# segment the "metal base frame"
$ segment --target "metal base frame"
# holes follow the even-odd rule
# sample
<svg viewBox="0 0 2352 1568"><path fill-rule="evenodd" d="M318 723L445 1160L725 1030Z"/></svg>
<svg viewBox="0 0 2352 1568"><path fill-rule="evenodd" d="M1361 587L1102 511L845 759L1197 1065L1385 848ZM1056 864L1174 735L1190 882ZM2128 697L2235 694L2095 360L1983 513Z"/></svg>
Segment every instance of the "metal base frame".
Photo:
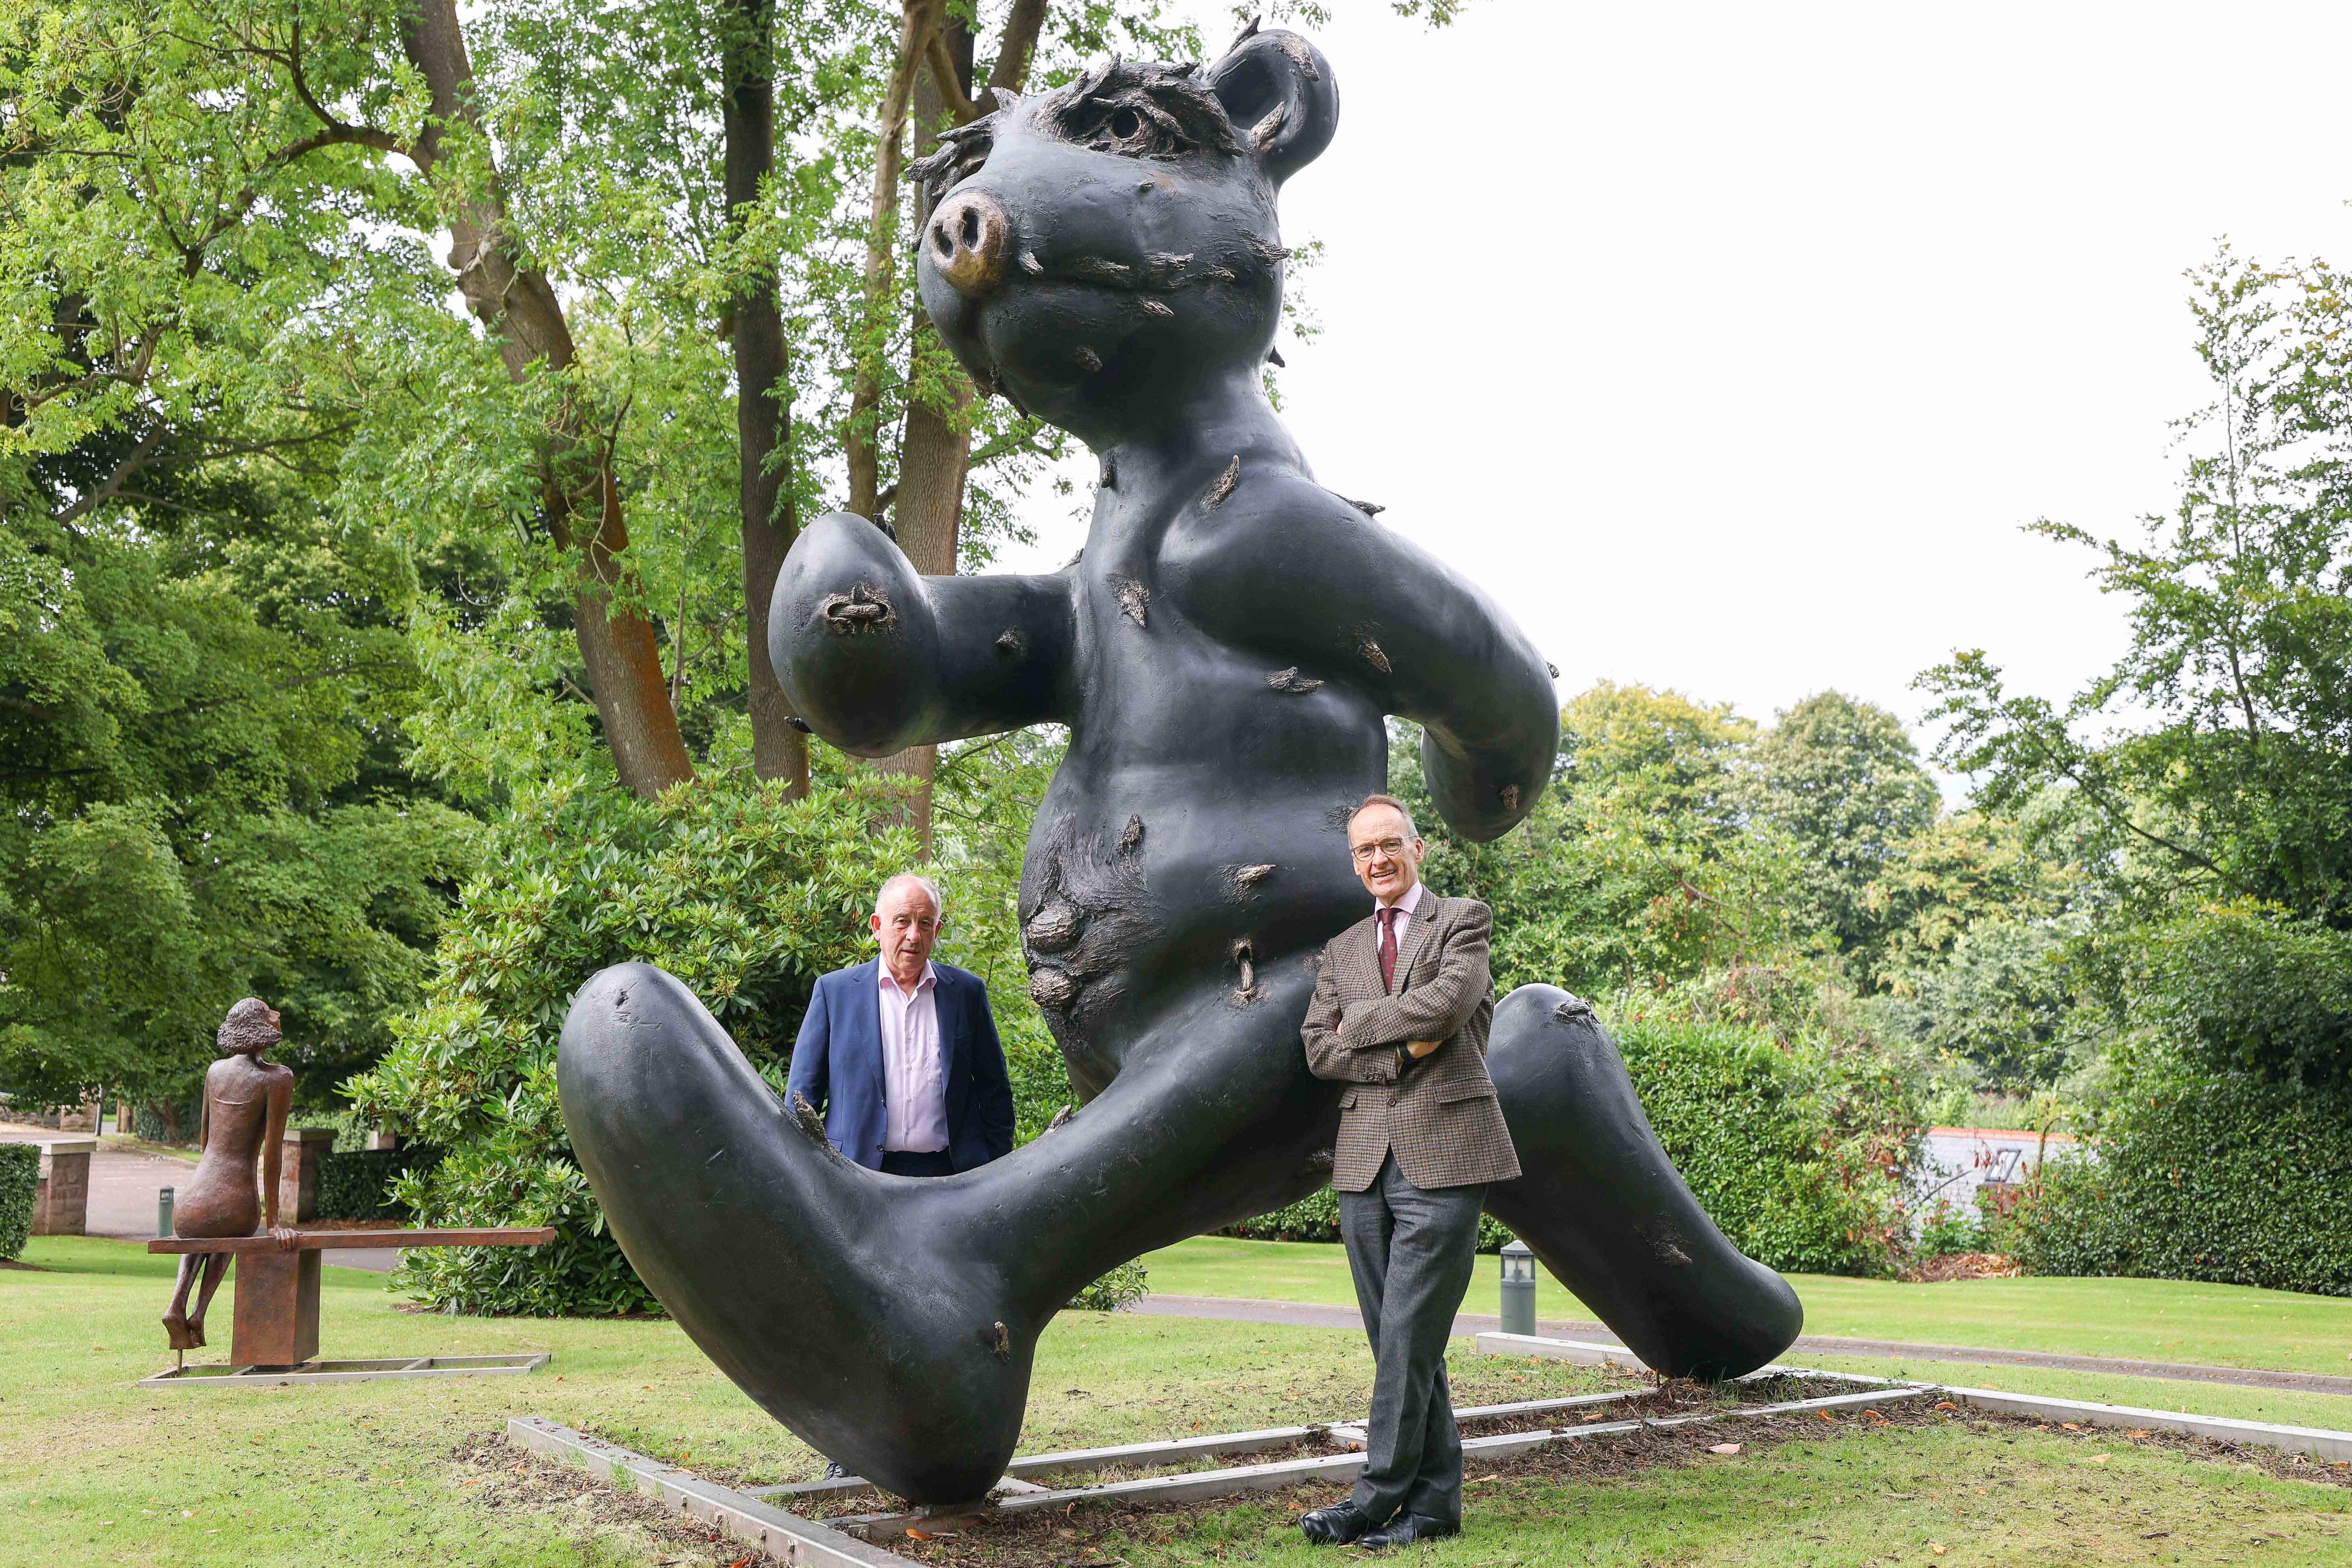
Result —
<svg viewBox="0 0 2352 1568"><path fill-rule="evenodd" d="M792 1500L874 1493L874 1485L860 1477L734 1490L701 1480L689 1472L537 1417L520 1417L508 1422L507 1440L535 1453L573 1463L616 1485L645 1490L791 1563L842 1568L908 1563L872 1543L918 1529L1085 1502L1188 1502L1315 1481L1349 1481L1366 1462L1360 1425L1346 1422L1319 1423L1015 1458L987 1499L814 1521L774 1506ZM1933 1385L1773 1365L1738 1381L1799 1375L1859 1385L1856 1392L1819 1398L1681 1416L1591 1422L1465 1440L1465 1454L1494 1458L1581 1439L1762 1415L1909 1402L1941 1393ZM1260 1451L1318 1438L1354 1450L1287 1460L1063 1488L1043 1486L1030 1477L1163 1466ZM1461 1420L1581 1410L1634 1399L1648 1389L1460 1408Z"/></svg>
<svg viewBox="0 0 2352 1568"><path fill-rule="evenodd" d="M281 1387L436 1377L527 1374L551 1360L551 1352L489 1355L399 1357L360 1360L318 1360L289 1367L239 1366L223 1363L179 1367L139 1381L134 1386L145 1388L231 1388Z"/></svg>

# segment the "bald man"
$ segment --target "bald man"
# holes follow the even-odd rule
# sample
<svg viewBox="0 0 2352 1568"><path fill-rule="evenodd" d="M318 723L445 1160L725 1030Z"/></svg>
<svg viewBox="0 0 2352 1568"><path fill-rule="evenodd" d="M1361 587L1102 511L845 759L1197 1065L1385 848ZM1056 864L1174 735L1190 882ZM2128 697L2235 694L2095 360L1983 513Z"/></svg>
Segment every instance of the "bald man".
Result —
<svg viewBox="0 0 2352 1568"><path fill-rule="evenodd" d="M786 1103L803 1099L824 1115L828 1140L852 1162L890 1174L921 1177L950 1175L1009 1153L1015 1128L1012 1089L983 981L974 974L931 960L943 917L941 894L930 879L908 874L891 878L879 891L869 924L881 950L877 959L827 974L818 982L791 1059Z"/></svg>

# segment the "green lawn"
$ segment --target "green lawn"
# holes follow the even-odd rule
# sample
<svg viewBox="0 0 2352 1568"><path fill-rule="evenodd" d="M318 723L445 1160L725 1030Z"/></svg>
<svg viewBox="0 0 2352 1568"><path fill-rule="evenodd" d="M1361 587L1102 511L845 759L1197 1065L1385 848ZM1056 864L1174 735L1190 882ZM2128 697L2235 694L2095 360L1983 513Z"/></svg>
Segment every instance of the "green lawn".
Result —
<svg viewBox="0 0 2352 1568"><path fill-rule="evenodd" d="M2057 1352L2352 1375L2352 1300L2241 1287L2134 1279L2015 1279L1917 1285L1812 1275L1790 1276L1805 1306L1808 1334ZM1200 1237L1150 1255L1145 1259L1154 1291L1353 1305L1354 1296L1343 1253L1337 1246ZM1539 1319L1590 1320L1592 1314L1539 1268L1537 1309ZM1465 1306L1469 1310L1495 1312L1499 1298L1496 1262L1483 1258Z"/></svg>
<svg viewBox="0 0 2352 1568"><path fill-rule="evenodd" d="M210 1393L135 1389L133 1380L170 1363L157 1323L173 1261L121 1243L39 1237L26 1256L49 1272L0 1271L0 1565L118 1563L194 1568L430 1563L435 1568L727 1563L736 1555L697 1549L600 1511L598 1489L543 1487L541 1506L492 1509L477 1500L513 1472L469 1462L469 1449L512 1415L539 1414L727 1479L753 1483L813 1475L817 1458L758 1412L668 1323L453 1318L401 1312L377 1276L328 1270L322 1352L340 1356L552 1350L555 1363L531 1377ZM1474 1479L1469 1535L1432 1552L1430 1568L1628 1568L1646 1563L1853 1564L1871 1559L1936 1564L2221 1561L2260 1534L2267 1562L2352 1564L2352 1489L2281 1479L2253 1467L2200 1463L2118 1440L1945 1426L1762 1447L1727 1461L1649 1469L1618 1480L1571 1473ZM1371 1363L1356 1331L1066 1313L1044 1338L1024 1448L1035 1450L1360 1413ZM1180 1516L1075 1521L1068 1546L1030 1563L1109 1563L1149 1568L1237 1560L1336 1563L1297 1543L1293 1492ZM1475 1356L1465 1341L1450 1361L1460 1401L1483 1402L1604 1386L1609 1374L1555 1363ZM215 1323L225 1341L229 1302L223 1295Z"/></svg>

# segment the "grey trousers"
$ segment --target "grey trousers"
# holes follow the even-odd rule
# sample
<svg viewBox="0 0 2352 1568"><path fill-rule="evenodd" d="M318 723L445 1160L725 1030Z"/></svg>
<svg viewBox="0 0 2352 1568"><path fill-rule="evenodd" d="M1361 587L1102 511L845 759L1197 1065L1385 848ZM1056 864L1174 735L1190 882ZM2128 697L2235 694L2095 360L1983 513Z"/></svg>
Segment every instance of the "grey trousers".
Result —
<svg viewBox="0 0 2352 1568"><path fill-rule="evenodd" d="M1365 1192L1337 1194L1341 1231L1376 1367L1368 1428L1368 1461L1355 1484L1352 1503L1378 1525L1403 1510L1457 1524L1461 1516L1462 1451L1444 1373L1444 1350L1473 1272L1484 1184L1423 1190L1407 1181L1391 1155Z"/></svg>

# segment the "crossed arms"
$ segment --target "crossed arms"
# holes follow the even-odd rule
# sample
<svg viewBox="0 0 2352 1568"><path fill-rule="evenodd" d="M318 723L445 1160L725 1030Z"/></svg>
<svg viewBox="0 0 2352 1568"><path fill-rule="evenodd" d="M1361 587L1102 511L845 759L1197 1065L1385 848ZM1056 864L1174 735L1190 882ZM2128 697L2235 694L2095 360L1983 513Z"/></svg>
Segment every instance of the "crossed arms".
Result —
<svg viewBox="0 0 2352 1568"><path fill-rule="evenodd" d="M1359 996L1343 1000L1329 946L1318 964L1315 992L1301 1029L1309 1070L1318 1078L1348 1082L1392 1083L1402 1074L1399 1047L1410 1042L1449 1041L1465 1026L1491 992L1489 960L1491 911L1475 901L1436 938L1443 943L1437 974L1397 994Z"/></svg>

